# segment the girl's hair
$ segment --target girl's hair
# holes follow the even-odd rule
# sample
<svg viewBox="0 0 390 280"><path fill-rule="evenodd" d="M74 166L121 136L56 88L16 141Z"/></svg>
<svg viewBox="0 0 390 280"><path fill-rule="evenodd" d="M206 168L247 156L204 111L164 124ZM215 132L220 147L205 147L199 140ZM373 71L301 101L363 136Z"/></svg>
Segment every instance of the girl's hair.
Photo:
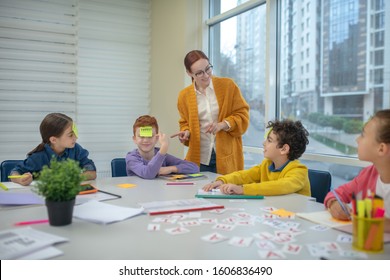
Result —
<svg viewBox="0 0 390 280"><path fill-rule="evenodd" d="M55 136L53 137L58 137L62 136L65 131L68 127L72 125L73 121L72 119L64 114L60 113L50 113L43 119L40 125L40 133L42 138L42 142L34 149L27 154L28 156L34 154L32 153L38 152L44 150L44 144L50 144L50 137Z"/></svg>
<svg viewBox="0 0 390 280"><path fill-rule="evenodd" d="M384 109L386 110L381 110L376 112L373 118L377 119L379 124L379 128L378 129L376 139L379 143L383 142L384 143L390 143L390 109Z"/></svg>
<svg viewBox="0 0 390 280"><path fill-rule="evenodd" d="M150 126L156 130L156 132L157 134L159 129L158 124L156 118L153 117L148 115L144 115L137 118L133 126L133 132L135 137L137 128L146 126Z"/></svg>
<svg viewBox="0 0 390 280"><path fill-rule="evenodd" d="M202 51L198 50L194 50L187 53L187 54L184 59L184 64L187 71L191 73L191 66L197 61L201 59L207 59L205 60L209 61L209 59ZM193 81L193 78L192 79Z"/></svg>
<svg viewBox="0 0 390 280"><path fill-rule="evenodd" d="M309 133L304 127L300 121L293 121L289 119L285 119L281 121L277 120L273 121L269 121L266 128L272 128L272 131L276 134L278 142L277 148L281 148L283 145L288 144L290 148L288 156L288 160L294 160L299 158L305 151L306 147L309 143L308 137Z"/></svg>

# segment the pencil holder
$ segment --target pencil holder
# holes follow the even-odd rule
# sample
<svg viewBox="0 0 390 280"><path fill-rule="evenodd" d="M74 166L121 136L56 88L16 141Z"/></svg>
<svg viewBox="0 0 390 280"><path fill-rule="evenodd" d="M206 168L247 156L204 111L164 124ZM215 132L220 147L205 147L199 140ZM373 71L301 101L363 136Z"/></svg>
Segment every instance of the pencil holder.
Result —
<svg viewBox="0 0 390 280"><path fill-rule="evenodd" d="M366 252L378 253L383 251L384 241L384 218L363 218L353 215L353 241L352 245L354 249Z"/></svg>

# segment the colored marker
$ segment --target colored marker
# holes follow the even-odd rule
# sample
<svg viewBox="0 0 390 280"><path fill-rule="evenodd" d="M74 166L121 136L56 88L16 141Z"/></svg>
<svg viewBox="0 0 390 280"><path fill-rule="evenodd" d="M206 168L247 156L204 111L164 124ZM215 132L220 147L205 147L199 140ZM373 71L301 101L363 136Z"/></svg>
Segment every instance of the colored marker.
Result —
<svg viewBox="0 0 390 280"><path fill-rule="evenodd" d="M21 178L25 176L26 175L9 175L8 178L11 179Z"/></svg>
<svg viewBox="0 0 390 280"><path fill-rule="evenodd" d="M0 186L3 190L8 191L9 190L8 187L1 183L0 182Z"/></svg>
<svg viewBox="0 0 390 280"><path fill-rule="evenodd" d="M26 221L18 222L13 225L17 226L28 225L36 224L47 223L49 222L48 219L43 219L45 220L36 220Z"/></svg>

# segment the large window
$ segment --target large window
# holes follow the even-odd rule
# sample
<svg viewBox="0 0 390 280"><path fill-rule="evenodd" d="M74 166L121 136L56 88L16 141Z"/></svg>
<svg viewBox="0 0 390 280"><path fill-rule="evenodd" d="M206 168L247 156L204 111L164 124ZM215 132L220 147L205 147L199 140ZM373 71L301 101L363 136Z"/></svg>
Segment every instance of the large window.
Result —
<svg viewBox="0 0 390 280"><path fill-rule="evenodd" d="M385 63L390 54L390 42L385 40L389 37L390 23L385 21L390 15L390 5L378 0L365 1L359 0L333 0L311 1L306 0L244 1L210 0L210 18L207 22L210 34L210 53L217 75L232 77L240 87L251 108L250 112L251 120L250 126L244 138L246 168L258 163L262 160L261 151L265 125L268 121L277 118L290 118L302 121L310 133L310 143L302 160L312 168L332 171L334 187L352 178L366 164L357 160L357 145L355 140L365 122L379 109L390 108L390 66Z"/></svg>

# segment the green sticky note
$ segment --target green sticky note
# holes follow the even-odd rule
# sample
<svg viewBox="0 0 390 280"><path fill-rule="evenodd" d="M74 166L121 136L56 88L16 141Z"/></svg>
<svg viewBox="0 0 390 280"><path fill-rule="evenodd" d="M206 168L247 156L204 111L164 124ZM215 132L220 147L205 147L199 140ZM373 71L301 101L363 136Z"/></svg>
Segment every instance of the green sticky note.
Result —
<svg viewBox="0 0 390 280"><path fill-rule="evenodd" d="M75 136L78 138L78 130L76 125L73 121L72 128L72 130Z"/></svg>
<svg viewBox="0 0 390 280"><path fill-rule="evenodd" d="M145 127L140 127L140 136L143 137L152 137L153 135L153 130L151 126L143 126Z"/></svg>

